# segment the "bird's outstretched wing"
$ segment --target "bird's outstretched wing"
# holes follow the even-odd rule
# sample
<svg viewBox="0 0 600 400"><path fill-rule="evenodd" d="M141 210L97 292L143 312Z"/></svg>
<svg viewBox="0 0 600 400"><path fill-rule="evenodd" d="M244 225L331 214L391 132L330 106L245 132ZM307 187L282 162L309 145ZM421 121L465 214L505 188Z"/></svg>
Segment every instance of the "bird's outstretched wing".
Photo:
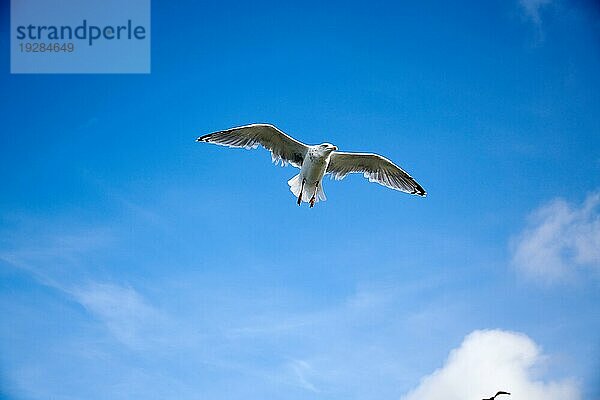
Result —
<svg viewBox="0 0 600 400"><path fill-rule="evenodd" d="M284 165L289 163L296 167L300 168L302 164L308 148L308 146L298 141L287 135L274 126L269 124L251 124L209 134L202 136L197 139L198 142L205 142L232 147L251 149L257 148L260 144L271 152L273 162L276 164L280 162Z"/></svg>
<svg viewBox="0 0 600 400"><path fill-rule="evenodd" d="M336 152L332 153L328 167L326 172L332 175L333 178L338 180L343 178L350 173L363 173L364 177L368 179L372 182L376 182L389 188L421 196L426 196L426 192L409 174L389 160L377 154L362 153Z"/></svg>

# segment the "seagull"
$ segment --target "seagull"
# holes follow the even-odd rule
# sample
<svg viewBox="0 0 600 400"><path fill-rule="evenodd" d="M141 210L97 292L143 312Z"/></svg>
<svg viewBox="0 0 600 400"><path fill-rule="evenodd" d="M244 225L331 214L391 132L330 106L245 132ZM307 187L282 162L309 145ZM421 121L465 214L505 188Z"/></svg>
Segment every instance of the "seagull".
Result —
<svg viewBox="0 0 600 400"><path fill-rule="evenodd" d="M502 391L498 391L495 395L490 398L486 399L481 399L484 400L495 400L495 399L498 395L507 394L505 395L510 395L510 393L508 392Z"/></svg>
<svg viewBox="0 0 600 400"><path fill-rule="evenodd" d="M281 162L282 166L290 164L301 171L287 182L291 191L297 199L297 203L300 207L302 202L308 202L311 209L317 202L326 200L322 182L323 176L327 174L338 181L351 173L362 173L369 181L378 183L392 189L424 197L426 192L409 174L386 158L377 154L342 152L338 151L338 147L329 143L324 143L316 145L307 145L286 134L271 124L250 124L208 134L197 138L196 142L204 142L236 148L255 149L260 145L271 152L272 160L276 165Z"/></svg>

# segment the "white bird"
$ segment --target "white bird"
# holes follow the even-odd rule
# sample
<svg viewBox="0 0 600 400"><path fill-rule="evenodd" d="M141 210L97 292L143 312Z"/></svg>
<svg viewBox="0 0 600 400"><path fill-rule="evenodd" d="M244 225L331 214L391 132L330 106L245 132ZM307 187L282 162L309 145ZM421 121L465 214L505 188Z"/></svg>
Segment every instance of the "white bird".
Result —
<svg viewBox="0 0 600 400"><path fill-rule="evenodd" d="M340 152L337 147L329 143L324 143L317 145L307 145L294 139L270 124L250 124L205 135L197 138L197 142L206 142L231 147L253 149L261 145L271 152L273 162L277 165L280 161L284 165L291 164L295 167L300 168L300 173L288 181L291 191L297 198L298 206L303 201L309 203L311 208L320 200L325 202L326 198L322 185L322 179L325 174L330 174L336 180L342 179L350 173L362 173L369 181L378 183L392 189L420 196L426 196L426 192L409 174L389 160L377 154Z"/></svg>

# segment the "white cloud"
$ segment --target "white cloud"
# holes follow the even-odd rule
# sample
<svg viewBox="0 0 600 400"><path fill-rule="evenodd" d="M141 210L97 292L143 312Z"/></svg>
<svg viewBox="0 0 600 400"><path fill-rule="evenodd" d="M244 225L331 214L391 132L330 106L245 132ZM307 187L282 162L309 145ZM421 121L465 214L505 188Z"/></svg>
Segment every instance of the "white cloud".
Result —
<svg viewBox="0 0 600 400"><path fill-rule="evenodd" d="M550 283L563 279L572 277L576 270L587 269L600 274L600 192L588 196L581 206L571 205L562 199L556 199L534 211L530 217L528 226L516 237L512 241L512 262L514 266L528 277L538 279Z"/></svg>
<svg viewBox="0 0 600 400"><path fill-rule="evenodd" d="M439 369L422 379L418 387L403 396L403 400L475 400L492 396L498 390L511 391L513 399L541 400L576 400L581 398L578 386L574 380L566 380L545 382L535 377L533 372L546 357L542 355L540 349L530 338L523 334L499 330L479 330L467 335L460 347L451 351L444 365Z"/></svg>

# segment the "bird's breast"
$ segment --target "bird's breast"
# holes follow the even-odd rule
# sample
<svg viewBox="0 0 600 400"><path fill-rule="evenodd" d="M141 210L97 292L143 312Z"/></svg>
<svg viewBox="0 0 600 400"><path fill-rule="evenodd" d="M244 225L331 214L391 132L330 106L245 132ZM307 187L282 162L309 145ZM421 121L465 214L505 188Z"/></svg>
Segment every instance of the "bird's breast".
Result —
<svg viewBox="0 0 600 400"><path fill-rule="evenodd" d="M309 153L305 159L301 169L301 173L303 177L309 181L320 181L322 178L326 170L328 162L328 157L321 156L312 154Z"/></svg>

